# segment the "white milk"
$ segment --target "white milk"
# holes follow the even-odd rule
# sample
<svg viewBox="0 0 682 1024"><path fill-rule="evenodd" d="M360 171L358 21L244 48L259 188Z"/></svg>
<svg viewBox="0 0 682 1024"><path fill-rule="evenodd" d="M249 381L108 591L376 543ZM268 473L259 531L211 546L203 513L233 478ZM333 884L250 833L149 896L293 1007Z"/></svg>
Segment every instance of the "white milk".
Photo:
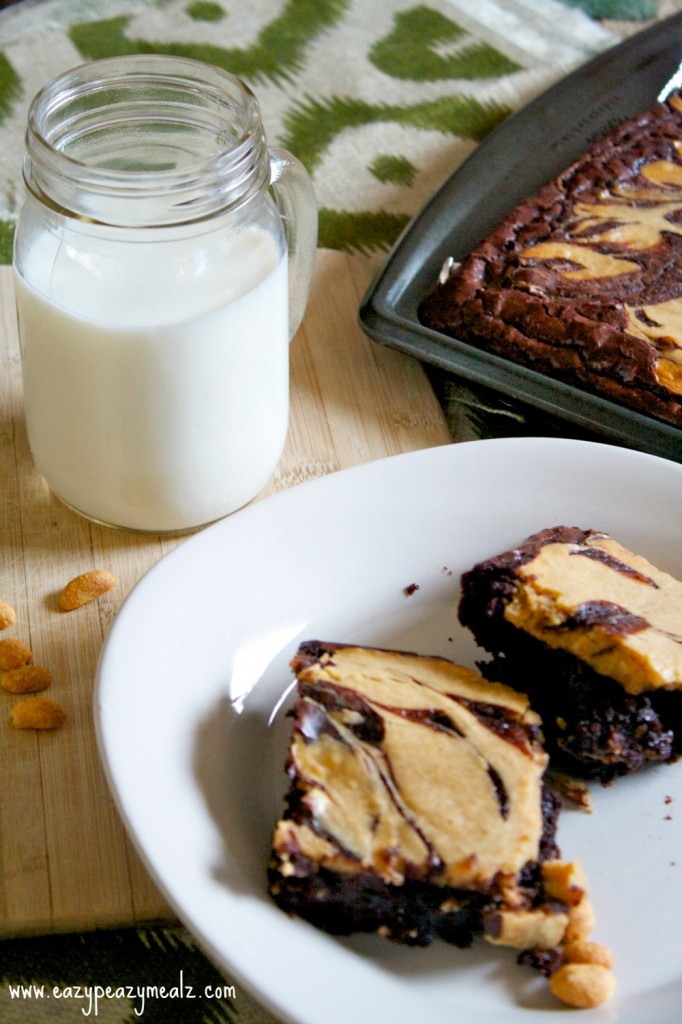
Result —
<svg viewBox="0 0 682 1024"><path fill-rule="evenodd" d="M288 416L288 305L287 260L266 231L250 228L221 241L219 236L198 252L180 241L164 255L163 247L126 243L111 260L111 242L87 251L43 233L35 241L16 280L28 438L35 461L55 493L75 509L98 521L129 528L154 531L187 529L229 514L256 495L274 470L285 440Z"/></svg>

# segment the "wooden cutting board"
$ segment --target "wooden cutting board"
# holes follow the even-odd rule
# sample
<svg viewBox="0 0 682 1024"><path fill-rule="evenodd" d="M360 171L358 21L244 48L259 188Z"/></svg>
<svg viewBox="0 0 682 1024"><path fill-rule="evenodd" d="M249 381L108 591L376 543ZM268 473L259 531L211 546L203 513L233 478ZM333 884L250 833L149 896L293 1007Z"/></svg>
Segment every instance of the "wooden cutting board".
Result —
<svg viewBox="0 0 682 1024"><path fill-rule="evenodd" d="M98 759L92 713L92 687L102 642L124 597L145 571L185 538L127 534L96 527L68 510L52 496L32 463L24 428L20 369L11 269L0 267L0 600L13 604L19 618L1 637L19 637L33 649L35 663L49 666L54 680L46 695L62 704L69 716L64 728L52 733L14 730L8 720L14 697L0 689L0 936L87 929L173 918L172 912L150 880L121 824ZM443 414L419 362L369 341L357 324L357 309L374 267L368 259L320 250L311 298L304 322L291 347L292 383L290 432L284 456L260 498L313 478L374 459L450 442ZM117 574L119 586L97 602L70 613L59 612L56 598L65 581L91 568L106 568Z"/></svg>

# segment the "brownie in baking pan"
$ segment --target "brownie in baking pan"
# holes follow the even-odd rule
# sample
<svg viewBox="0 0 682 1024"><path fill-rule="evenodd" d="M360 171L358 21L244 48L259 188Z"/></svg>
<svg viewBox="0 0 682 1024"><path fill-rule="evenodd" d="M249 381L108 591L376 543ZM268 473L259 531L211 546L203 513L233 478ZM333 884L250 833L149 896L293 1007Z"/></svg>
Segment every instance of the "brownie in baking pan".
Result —
<svg viewBox="0 0 682 1024"><path fill-rule="evenodd" d="M649 763L676 759L682 748L682 583L600 531L561 526L538 531L517 547L481 561L463 575L458 618L493 659L478 664L484 676L523 689L541 718L545 746L555 767L582 778L607 781L638 770Z"/></svg>
<svg viewBox="0 0 682 1024"><path fill-rule="evenodd" d="M460 263L455 262L420 305L418 318L425 326L682 428L682 100L676 92L643 114L627 121L594 144L584 156L515 209Z"/></svg>
<svg viewBox="0 0 682 1024"><path fill-rule="evenodd" d="M464 948L481 934L491 943L516 948L529 963L560 965L563 944L586 936L593 924L585 876L579 862L561 860L555 837L560 802L544 782L547 757L540 742L539 719L523 694L481 678L479 674L445 659L387 650L314 641L302 644L292 662L298 684L287 764L290 785L284 813L273 831L268 889L278 906L333 934L372 932L398 943L424 946L437 937Z"/></svg>

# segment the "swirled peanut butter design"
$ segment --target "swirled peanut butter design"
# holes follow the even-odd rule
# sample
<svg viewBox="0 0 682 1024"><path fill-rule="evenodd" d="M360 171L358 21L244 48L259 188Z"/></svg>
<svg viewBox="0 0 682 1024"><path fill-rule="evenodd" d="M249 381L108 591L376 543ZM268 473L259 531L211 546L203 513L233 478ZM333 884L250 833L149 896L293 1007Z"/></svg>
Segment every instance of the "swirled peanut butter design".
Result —
<svg viewBox="0 0 682 1024"><path fill-rule="evenodd" d="M674 94L609 131L573 163L515 207L466 255L455 254L433 289L419 304L419 320L428 328L621 406L682 429L682 108L679 95ZM576 411L572 398L557 388L558 409L572 417ZM613 408L615 425L629 433L638 426ZM607 423L608 408L587 404L597 421ZM662 433L664 453L675 455L673 438Z"/></svg>
<svg viewBox="0 0 682 1024"><path fill-rule="evenodd" d="M666 249L669 235L682 235L682 165L670 160L657 160L640 167L638 183L617 184L593 203L575 202L569 223L565 227L566 239L541 241L524 249L519 255L522 265L532 261L553 261L557 273L567 281L586 282L628 275L622 287L646 300L647 286L640 283L647 270L647 252ZM655 347L658 358L654 373L658 382L671 391L682 394L682 296L660 302L622 303L627 332ZM682 295L682 273L677 287ZM627 254L637 254L638 260L629 259Z"/></svg>
<svg viewBox="0 0 682 1024"><path fill-rule="evenodd" d="M306 783L304 803L310 819L295 829L299 852L343 873L368 872L398 886L408 878L425 877L444 886L489 886L498 874L514 877L527 862L537 859L542 823L540 804L541 780L547 760L533 734L540 722L525 697L503 686L486 683L473 671L440 659L354 647L340 647L325 653L299 672L301 699L290 757L291 772Z"/></svg>
<svg viewBox="0 0 682 1024"><path fill-rule="evenodd" d="M662 243L664 231L682 235L682 226L669 219L681 211L682 191L676 200L650 195L648 200L652 205L633 205L631 201L637 198L637 192L632 192L626 200L613 196L609 202L592 204L577 203L573 211L578 221L571 233L575 236L588 236L587 244L596 242L619 246L626 250L641 252Z"/></svg>
<svg viewBox="0 0 682 1024"><path fill-rule="evenodd" d="M682 298L675 298L665 302L634 308L625 304L624 308L628 319L627 328L628 332L645 340L656 347L661 357L655 368L655 373L659 383L673 391L682 393Z"/></svg>
<svg viewBox="0 0 682 1024"><path fill-rule="evenodd" d="M568 242L541 242L522 252L522 259L561 260L577 265L580 269L561 269L560 273L568 279L577 280L585 280L603 277L612 277L639 271L639 264L630 260L600 252L590 246Z"/></svg>
<svg viewBox="0 0 682 1024"><path fill-rule="evenodd" d="M553 542L540 545L534 555L516 567L513 594L503 610L505 619L550 647L565 650L587 663L598 673L616 680L631 695L658 689L682 689L682 583L604 534L592 532L580 541Z"/></svg>
<svg viewBox="0 0 682 1024"><path fill-rule="evenodd" d="M531 966L559 965L566 944L589 935L594 918L586 877L579 861L562 861L555 840L560 801L542 782L547 758L541 746L538 715L530 709L527 697L443 658L309 640L301 644L291 663L298 680L287 766L290 782L284 815L274 827L268 875L269 894L282 909L336 935L368 932L405 945L427 945L436 937L465 948L481 935L488 943L520 949ZM605 989L614 990L611 974Z"/></svg>

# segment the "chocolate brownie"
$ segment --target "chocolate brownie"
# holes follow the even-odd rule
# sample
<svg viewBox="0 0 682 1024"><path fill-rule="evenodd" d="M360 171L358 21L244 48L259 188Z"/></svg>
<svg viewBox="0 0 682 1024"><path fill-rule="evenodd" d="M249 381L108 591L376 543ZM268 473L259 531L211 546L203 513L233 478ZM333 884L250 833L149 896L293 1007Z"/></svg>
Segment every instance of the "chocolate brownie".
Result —
<svg viewBox="0 0 682 1024"><path fill-rule="evenodd" d="M478 666L486 677L523 689L541 718L545 744L555 766L578 776L606 781L637 770L650 762L667 761L679 755L682 744L682 584L600 531L561 526L535 533L516 548L482 561L463 575L458 619L494 659Z"/></svg>
<svg viewBox="0 0 682 1024"><path fill-rule="evenodd" d="M478 673L441 658L339 644L304 642L292 662L299 686L286 771L291 781L285 812L273 831L269 891L280 907L331 933L373 932L399 943L424 946L437 936L459 946L468 946L477 935L518 950L556 950L570 939L585 937L593 922L585 878L579 863L561 861L554 836L560 803L543 781L547 758L540 743L539 720L522 693L483 680ZM560 962L560 958L536 957L537 962Z"/></svg>
<svg viewBox="0 0 682 1024"><path fill-rule="evenodd" d="M500 225L439 283L420 305L419 319L429 327L682 428L682 98L676 93L643 114L624 123L590 148L583 157L511 212Z"/></svg>

